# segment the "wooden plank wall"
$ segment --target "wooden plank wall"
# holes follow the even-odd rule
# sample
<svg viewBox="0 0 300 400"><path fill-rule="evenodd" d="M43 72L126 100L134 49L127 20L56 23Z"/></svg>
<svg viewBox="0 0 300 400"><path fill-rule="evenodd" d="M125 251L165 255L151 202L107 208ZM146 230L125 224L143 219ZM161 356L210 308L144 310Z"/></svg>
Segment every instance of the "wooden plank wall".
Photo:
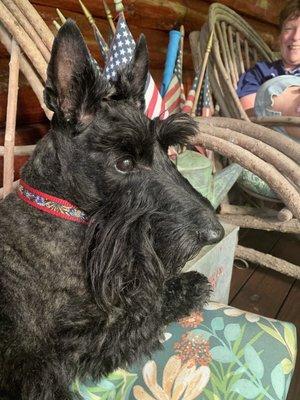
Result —
<svg viewBox="0 0 300 400"><path fill-rule="evenodd" d="M150 56L150 69L155 80L160 84L163 71L168 40L168 32L173 28L178 28L182 23L185 27L186 35L184 53L184 81L187 87L191 84L193 77L193 64L188 39L189 33L194 30L200 30L207 17L209 5L213 2L209 0L123 0L127 21L135 39L142 32L146 34ZM229 6L244 17L263 37L272 48L276 50L277 22L277 15L286 0L259 0L248 2L241 0L222 0L221 3ZM17 142L25 144L32 144L35 140L35 135L38 137L44 133L44 126L47 126L47 121L31 89L22 76L20 82L17 123ZM101 62L89 23L83 15L78 0L33 0L31 1L54 33L53 19L59 20L55 10L58 6L65 16L76 20L86 39L87 43L95 58ZM8 75L8 55L4 47L0 43L0 144L3 144L3 130L5 123ZM97 24L104 37L108 39L110 31L101 0L84 0L85 4L95 17ZM33 125L32 130L35 134L28 134L29 128L24 129L24 125ZM107 0L112 10L114 10L113 0ZM2 161L0 158L0 170Z"/></svg>

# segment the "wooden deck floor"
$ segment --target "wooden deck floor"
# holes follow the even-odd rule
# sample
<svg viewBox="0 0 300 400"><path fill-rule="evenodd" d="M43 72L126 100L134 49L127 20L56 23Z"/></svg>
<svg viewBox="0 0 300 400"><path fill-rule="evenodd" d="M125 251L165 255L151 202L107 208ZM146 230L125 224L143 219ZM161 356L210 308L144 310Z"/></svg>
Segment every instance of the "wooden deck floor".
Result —
<svg viewBox="0 0 300 400"><path fill-rule="evenodd" d="M239 269L234 267L233 275L231 285L229 304L241 309L266 316L292 322L296 325L298 336L298 354L296 368L290 388L288 400L296 400L300 399L300 351L299 347L300 343L300 280L296 280L269 269L265 269L251 263L248 269ZM300 265L300 239L294 235L271 232L252 230L241 230L239 236L239 244L285 259L297 265Z"/></svg>

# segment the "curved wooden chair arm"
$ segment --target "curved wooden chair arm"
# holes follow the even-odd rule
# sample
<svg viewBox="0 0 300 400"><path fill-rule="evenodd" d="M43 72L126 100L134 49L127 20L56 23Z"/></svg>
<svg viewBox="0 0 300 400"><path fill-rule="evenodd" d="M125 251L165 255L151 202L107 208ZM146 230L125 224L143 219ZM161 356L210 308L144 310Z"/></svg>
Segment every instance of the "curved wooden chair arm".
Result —
<svg viewBox="0 0 300 400"><path fill-rule="evenodd" d="M285 125L298 126L300 130L300 117L280 116L276 116L272 117L251 117L250 120L255 123L266 126L281 126Z"/></svg>

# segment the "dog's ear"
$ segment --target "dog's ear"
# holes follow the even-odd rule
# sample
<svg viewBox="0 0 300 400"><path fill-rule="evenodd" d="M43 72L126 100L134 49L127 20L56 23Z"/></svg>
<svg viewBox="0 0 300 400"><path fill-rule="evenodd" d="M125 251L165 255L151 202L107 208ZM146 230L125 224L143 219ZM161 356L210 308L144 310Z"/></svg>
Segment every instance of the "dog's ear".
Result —
<svg viewBox="0 0 300 400"><path fill-rule="evenodd" d="M140 108L144 109L144 98L145 90L149 68L149 60L148 53L145 36L142 34L139 39L136 45L135 51L130 71L131 75L131 95L136 101Z"/></svg>
<svg viewBox="0 0 300 400"><path fill-rule="evenodd" d="M145 105L145 101L144 97L149 67L149 59L145 36L141 34L135 48L135 52L131 61L118 75L114 83L116 91L113 97L117 100L130 100L134 102L137 107L144 111Z"/></svg>
<svg viewBox="0 0 300 400"><path fill-rule="evenodd" d="M59 31L54 41L50 61L48 66L44 97L47 107L68 122L86 122L94 113L97 105L105 91L105 80L99 78L99 69L90 54L86 46L83 38L75 22L69 18Z"/></svg>

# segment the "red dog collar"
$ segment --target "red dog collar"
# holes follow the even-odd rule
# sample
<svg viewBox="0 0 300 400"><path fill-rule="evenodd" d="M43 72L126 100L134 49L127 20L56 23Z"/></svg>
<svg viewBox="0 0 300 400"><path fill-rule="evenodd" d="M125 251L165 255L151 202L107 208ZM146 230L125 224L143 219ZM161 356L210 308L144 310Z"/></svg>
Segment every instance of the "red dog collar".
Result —
<svg viewBox="0 0 300 400"><path fill-rule="evenodd" d="M24 201L33 207L50 214L60 218L76 222L86 224L88 221L86 214L74 205L67 201L50 195L37 190L28 185L24 181L20 180L19 186L17 192L18 196Z"/></svg>

